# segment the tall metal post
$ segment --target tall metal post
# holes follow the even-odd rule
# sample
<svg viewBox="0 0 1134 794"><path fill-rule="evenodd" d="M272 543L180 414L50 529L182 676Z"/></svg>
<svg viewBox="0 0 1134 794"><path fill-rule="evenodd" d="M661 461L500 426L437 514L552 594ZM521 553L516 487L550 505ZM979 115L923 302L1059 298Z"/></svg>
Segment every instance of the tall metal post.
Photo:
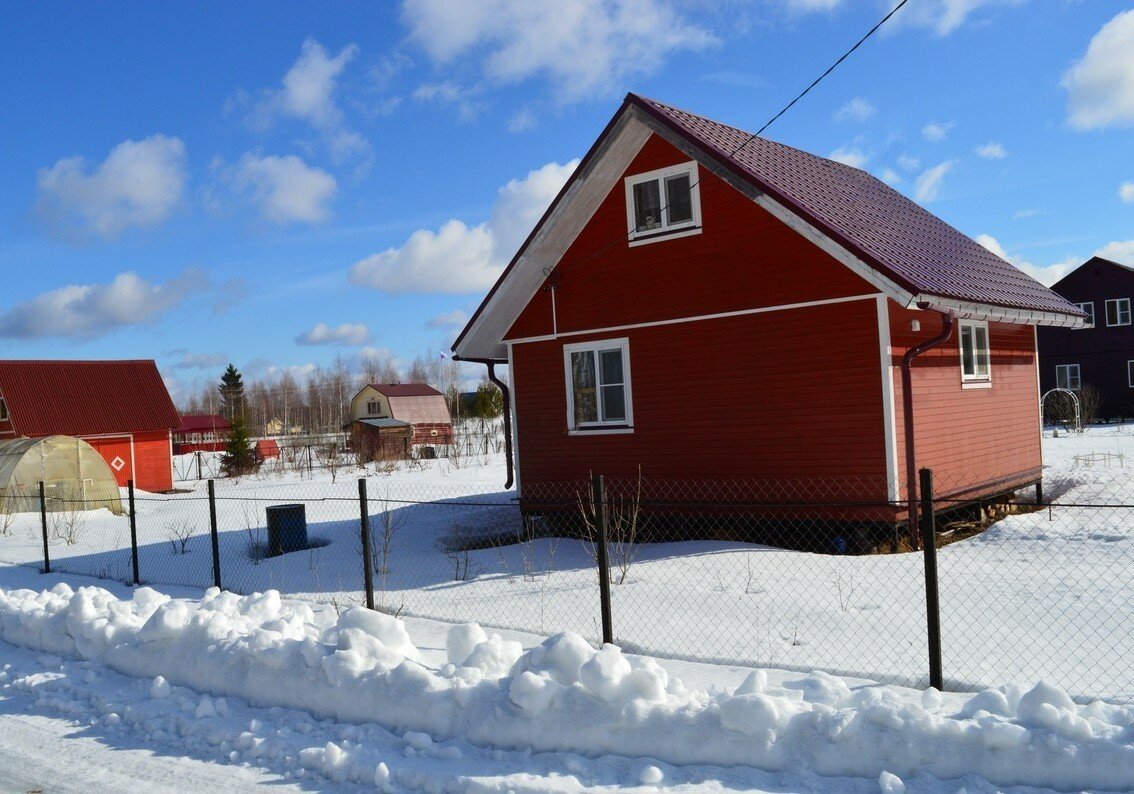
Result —
<svg viewBox="0 0 1134 794"><path fill-rule="evenodd" d="M211 540L213 563L214 586L222 590L219 545L219 536L216 510L215 481L210 479L207 484L209 505Z"/></svg>
<svg viewBox="0 0 1134 794"><path fill-rule="evenodd" d="M360 514L360 524L364 577L365 601L367 609L374 609L374 596L371 541L367 494L367 483L365 478L359 478L358 483Z"/></svg>
<svg viewBox="0 0 1134 794"><path fill-rule="evenodd" d="M197 479L198 481L202 479L202 458L201 451L197 450L195 454L196 459L197 475Z"/></svg>
<svg viewBox="0 0 1134 794"><path fill-rule="evenodd" d="M139 562L139 556L137 536L135 501L135 486L134 482L131 478L127 483L128 491L128 501L132 558L133 585L140 585Z"/></svg>
<svg viewBox="0 0 1134 794"><path fill-rule="evenodd" d="M933 478L931 469L923 468L919 471L921 498L921 533L925 574L927 630L930 677L930 684L940 691L944 689L943 680L942 650L935 525L935 513L933 497Z"/></svg>
<svg viewBox="0 0 1134 794"><path fill-rule="evenodd" d="M597 563L599 571L600 598L603 644L614 644L613 635L609 569L608 541L604 482L602 475L595 474L592 479L592 497L597 535Z"/></svg>
<svg viewBox="0 0 1134 794"><path fill-rule="evenodd" d="M48 543L48 530L45 487L45 483L41 480L38 485L39 489L40 510L41 516L42 537L44 561L44 573L51 573Z"/></svg>

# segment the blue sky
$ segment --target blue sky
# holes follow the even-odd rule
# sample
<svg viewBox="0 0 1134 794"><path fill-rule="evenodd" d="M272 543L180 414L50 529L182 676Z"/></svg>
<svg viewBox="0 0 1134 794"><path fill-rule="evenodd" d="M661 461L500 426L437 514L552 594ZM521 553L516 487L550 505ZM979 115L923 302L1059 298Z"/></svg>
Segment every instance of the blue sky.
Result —
<svg viewBox="0 0 1134 794"><path fill-rule="evenodd" d="M887 12L891 0L573 0L542 2L407 0L400 3L242 3L25 3L6 6L0 32L0 268L0 358L154 357L175 391L216 378L229 360L253 377L384 352L405 363L420 351L444 349L629 90L754 131ZM765 134L774 139L867 169L1048 283L1097 251L1134 265L1134 3L1099 0L910 0L889 25Z"/></svg>

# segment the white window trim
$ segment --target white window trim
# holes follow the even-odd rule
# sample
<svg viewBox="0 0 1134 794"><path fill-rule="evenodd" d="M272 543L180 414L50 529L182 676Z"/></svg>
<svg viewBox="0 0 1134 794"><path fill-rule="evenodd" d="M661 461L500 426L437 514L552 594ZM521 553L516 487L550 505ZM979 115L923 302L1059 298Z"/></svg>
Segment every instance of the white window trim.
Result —
<svg viewBox="0 0 1134 794"><path fill-rule="evenodd" d="M1083 330L1095 327L1096 323L1095 310L1095 306L1094 301L1088 301L1075 304L1078 308L1088 314L1090 319L1088 324L1074 330Z"/></svg>
<svg viewBox="0 0 1134 794"><path fill-rule="evenodd" d="M1108 299L1105 301L1104 312L1106 325L1109 327L1126 326L1131 325L1131 303L1130 298L1120 298L1116 299ZM1120 321L1113 323L1110 322L1110 315L1109 308L1111 304L1116 304L1116 318ZM1122 312L1119 307L1125 304L1126 323L1121 321Z"/></svg>
<svg viewBox="0 0 1134 794"><path fill-rule="evenodd" d="M1056 388L1062 388L1069 389L1073 391L1081 388L1082 384L1081 373L1081 369L1079 363L1071 363L1067 364L1060 364L1056 365ZM1064 377L1065 385L1060 385L1060 371L1061 369L1068 373L1072 367L1075 369L1077 382L1074 387L1070 386L1070 377Z"/></svg>
<svg viewBox="0 0 1134 794"><path fill-rule="evenodd" d="M991 336L987 321L967 320L961 320L958 326L958 350L962 384L962 388L990 388L992 384L992 369ZM988 370L987 374L966 374L964 363L963 329L967 328L983 328L986 343L987 363ZM976 352L974 348L974 364L976 357Z"/></svg>
<svg viewBox="0 0 1134 794"><path fill-rule="evenodd" d="M626 177L624 181L625 188L628 237L630 247L702 233L698 164L695 160L685 163ZM676 224L664 224L656 229L637 231L635 218L633 189L635 185L650 181L661 181L659 188L659 199L662 203L662 208L666 207L664 184L666 177L689 173L692 220Z"/></svg>
<svg viewBox="0 0 1134 794"><path fill-rule="evenodd" d="M1134 360L1127 360L1128 380L1128 384L1130 388L1134 388L1134 367L1131 366L1134 365Z"/></svg>
<svg viewBox="0 0 1134 794"><path fill-rule="evenodd" d="M632 433L634 429L629 344L627 337L612 339L605 339L564 345L563 349L568 431L569 435L621 434ZM622 352L624 397L627 417L623 420L588 422L576 426L571 361L571 355L576 352L607 350L618 347ZM600 387L596 382L596 392ZM600 397L596 394L596 401Z"/></svg>

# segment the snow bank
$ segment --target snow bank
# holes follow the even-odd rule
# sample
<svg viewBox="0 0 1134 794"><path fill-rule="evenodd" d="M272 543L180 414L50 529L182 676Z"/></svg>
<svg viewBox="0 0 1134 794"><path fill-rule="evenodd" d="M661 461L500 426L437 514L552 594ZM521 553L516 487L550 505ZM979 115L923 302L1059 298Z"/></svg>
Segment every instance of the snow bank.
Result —
<svg viewBox="0 0 1134 794"><path fill-rule="evenodd" d="M277 592L240 596L210 589L201 600L171 599L145 587L124 601L99 588L73 589L62 583L47 591L0 590L0 636L7 642L62 655L96 660L124 674L152 679L150 694L155 700L169 697L170 685L185 685L205 695L195 709L204 718L227 707L223 696L236 696L255 705L292 707L341 721L376 723L399 731L414 751L429 751L435 739L460 738L479 745L651 758L672 764L748 765L771 771L808 768L821 775L872 778L886 791L902 791L901 778L924 772L945 780L975 774L995 784L1126 790L1134 786L1134 708L1097 703L1078 707L1062 690L1041 682L1032 688L1004 687L965 697L879 686L851 690L843 680L817 672L773 687L759 670L733 691L689 691L651 659L624 654L612 645L596 651L578 636L563 633L528 651L472 625L454 628L447 641L449 663L438 672L425 667L401 620L356 608L343 612L282 600ZM382 785L382 768L357 770L342 747L330 745L310 751L304 762L335 779L366 777ZM652 785L661 771L648 767L641 782Z"/></svg>

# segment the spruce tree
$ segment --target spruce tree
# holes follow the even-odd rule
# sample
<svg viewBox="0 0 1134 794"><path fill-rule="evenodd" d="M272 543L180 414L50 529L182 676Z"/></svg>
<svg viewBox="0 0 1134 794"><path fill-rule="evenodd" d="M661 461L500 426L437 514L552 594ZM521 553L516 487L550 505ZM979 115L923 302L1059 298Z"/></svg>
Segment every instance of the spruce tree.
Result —
<svg viewBox="0 0 1134 794"><path fill-rule="evenodd" d="M222 376L219 389L221 396L221 414L231 422L244 417L244 386L241 373L230 363Z"/></svg>
<svg viewBox="0 0 1134 794"><path fill-rule="evenodd" d="M243 416L237 416L232 421L232 428L227 439L225 451L221 459L221 467L223 474L227 477L235 477L254 472L259 468L259 462L256 458L252 445L251 435Z"/></svg>

